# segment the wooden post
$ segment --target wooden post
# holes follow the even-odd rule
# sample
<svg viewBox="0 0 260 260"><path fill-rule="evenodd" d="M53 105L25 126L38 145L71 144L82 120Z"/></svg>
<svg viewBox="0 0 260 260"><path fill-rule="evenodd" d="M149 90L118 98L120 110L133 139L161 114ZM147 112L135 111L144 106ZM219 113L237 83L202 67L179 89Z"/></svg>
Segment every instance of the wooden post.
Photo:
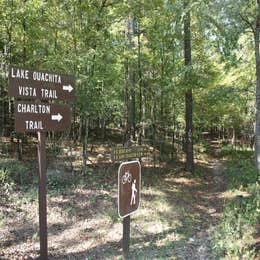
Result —
<svg viewBox="0 0 260 260"><path fill-rule="evenodd" d="M39 174L39 218L40 240L40 259L43 260L49 259L48 258L47 233L47 212L46 193L46 185L47 181L46 172L46 149L45 145L46 139L46 133L44 132L38 132L38 152Z"/></svg>
<svg viewBox="0 0 260 260"><path fill-rule="evenodd" d="M123 240L122 242L123 246L122 244L123 250L123 257L124 259L128 259L129 255L129 251L130 237L130 215L129 215L123 218Z"/></svg>

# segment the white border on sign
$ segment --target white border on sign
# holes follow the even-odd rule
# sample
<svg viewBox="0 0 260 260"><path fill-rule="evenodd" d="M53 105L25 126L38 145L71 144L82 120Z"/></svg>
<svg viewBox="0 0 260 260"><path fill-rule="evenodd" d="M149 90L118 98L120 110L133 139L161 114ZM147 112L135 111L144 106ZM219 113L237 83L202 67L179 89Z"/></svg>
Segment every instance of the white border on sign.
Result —
<svg viewBox="0 0 260 260"><path fill-rule="evenodd" d="M124 218L136 212L138 209L140 205L141 199L141 166L140 161L136 160L137 161L133 161L125 162L121 163L118 170L118 214L120 218ZM128 214L127 214L123 216L120 215L119 208L120 210L119 195L120 180L119 175L120 177L120 171L122 166L127 164L131 164L132 163L138 163L139 167L139 179L140 177L139 186L139 203L137 209Z"/></svg>

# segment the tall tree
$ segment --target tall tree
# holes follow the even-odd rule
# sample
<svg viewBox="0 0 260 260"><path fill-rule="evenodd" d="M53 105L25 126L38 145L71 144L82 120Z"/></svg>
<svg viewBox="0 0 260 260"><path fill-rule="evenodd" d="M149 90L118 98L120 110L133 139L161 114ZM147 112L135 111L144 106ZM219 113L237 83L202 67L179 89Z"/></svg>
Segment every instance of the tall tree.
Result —
<svg viewBox="0 0 260 260"><path fill-rule="evenodd" d="M130 57L129 72L130 93L129 98L130 98L129 109L129 132L131 141L135 141L135 77L134 62L133 57ZM127 27L127 35L128 35L130 51L131 55L133 55L134 43L134 20L133 15L134 14L130 13L128 18ZM131 4L131 1L129 0L129 4Z"/></svg>
<svg viewBox="0 0 260 260"><path fill-rule="evenodd" d="M260 57L259 44L260 24L260 0L256 0L256 16L254 34L255 50L256 70L256 122L255 126L256 146L255 150L256 156L256 166L259 173L260 171Z"/></svg>
<svg viewBox="0 0 260 260"><path fill-rule="evenodd" d="M191 75L192 64L191 47L191 30L190 19L189 0L184 0L184 13L185 11L184 20L184 52L185 74L185 82L188 86L185 95L185 120L186 124L185 131L185 142L186 164L186 169L190 172L194 172L194 165L193 142L193 132L192 119L192 106L193 101L192 98Z"/></svg>

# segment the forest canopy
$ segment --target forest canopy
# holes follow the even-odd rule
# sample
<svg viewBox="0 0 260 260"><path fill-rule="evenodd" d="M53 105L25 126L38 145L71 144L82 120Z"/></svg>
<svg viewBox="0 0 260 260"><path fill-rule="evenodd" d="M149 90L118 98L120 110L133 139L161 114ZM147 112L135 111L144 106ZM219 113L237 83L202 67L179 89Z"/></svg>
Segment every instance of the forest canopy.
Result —
<svg viewBox="0 0 260 260"><path fill-rule="evenodd" d="M237 137L252 145L254 141L256 64L254 38L257 26L256 7L254 0L242 1L225 0L221 1L200 0L196 1L161 0L129 1L105 0L95 1L77 1L73 0L59 1L25 0L0 0L0 30L1 68L0 72L1 98L1 133L8 136L13 130L13 117L11 110L12 99L7 97L7 87L8 67L12 65L74 75L76 79L76 99L73 105L73 123L70 134L79 138L85 135L86 120L89 128L121 127L127 135L140 142L145 138L152 139L161 139L163 135L176 135L183 136L185 132L185 93L192 92L192 122L193 136L196 140L205 130L234 141ZM183 24L189 13L190 19L190 44L191 58L190 63L185 64L183 43L185 36ZM134 134L129 133L132 127Z"/></svg>

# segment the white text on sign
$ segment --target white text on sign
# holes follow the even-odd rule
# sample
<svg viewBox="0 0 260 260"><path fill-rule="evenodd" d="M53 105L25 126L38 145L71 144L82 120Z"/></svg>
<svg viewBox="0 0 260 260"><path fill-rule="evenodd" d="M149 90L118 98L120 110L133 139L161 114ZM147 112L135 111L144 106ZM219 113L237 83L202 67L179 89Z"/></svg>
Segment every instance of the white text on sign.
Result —
<svg viewBox="0 0 260 260"><path fill-rule="evenodd" d="M46 72L43 72L33 71L32 75L32 79L35 81L39 81L55 83L61 83L61 76L59 75ZM11 68L11 77L14 78L25 79L29 80L29 70L16 68Z"/></svg>

